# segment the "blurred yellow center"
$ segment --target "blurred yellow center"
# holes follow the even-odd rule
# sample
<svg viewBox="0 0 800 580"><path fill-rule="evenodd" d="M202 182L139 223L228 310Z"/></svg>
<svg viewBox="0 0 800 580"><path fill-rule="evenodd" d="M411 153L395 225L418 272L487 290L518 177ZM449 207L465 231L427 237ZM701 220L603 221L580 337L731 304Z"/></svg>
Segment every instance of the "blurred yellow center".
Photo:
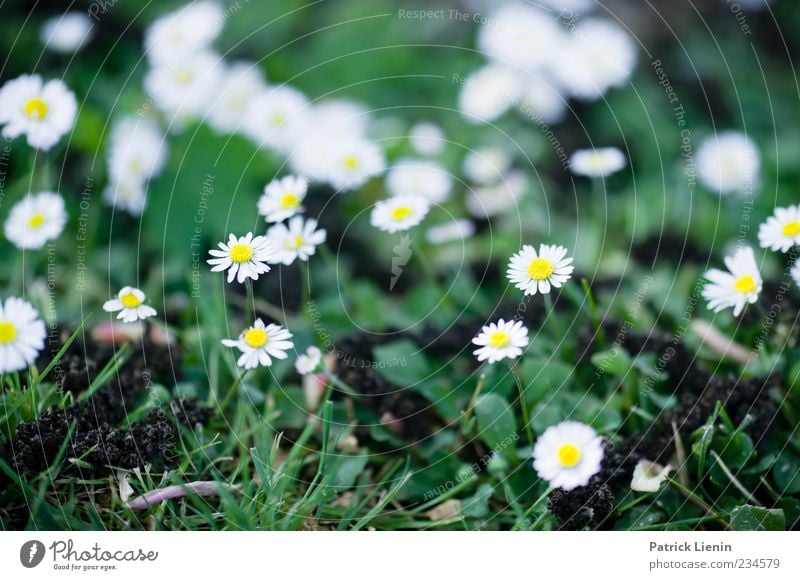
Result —
<svg viewBox="0 0 800 580"><path fill-rule="evenodd" d="M262 348L268 341L268 336L264 329L258 328L251 328L245 332L244 339L247 345L253 348Z"/></svg>
<svg viewBox="0 0 800 580"><path fill-rule="evenodd" d="M42 99L35 97L27 101L24 107L25 115L31 118L42 119L48 114L48 106Z"/></svg>
<svg viewBox="0 0 800 580"><path fill-rule="evenodd" d="M41 213L37 213L30 217L29 222L28 221L30 227L36 229L42 226L45 221L45 216Z"/></svg>
<svg viewBox="0 0 800 580"><path fill-rule="evenodd" d="M285 193L281 198L279 203L282 208L287 209L293 208L297 206L300 202L300 198L292 193Z"/></svg>
<svg viewBox="0 0 800 580"><path fill-rule="evenodd" d="M528 272L531 279L539 281L547 279L554 273L554 265L547 259L539 257L533 260L530 264Z"/></svg>
<svg viewBox="0 0 800 580"><path fill-rule="evenodd" d="M749 294L755 292L757 288L756 280L751 275L747 274L736 279L734 283L734 287L736 291L742 294Z"/></svg>
<svg viewBox="0 0 800 580"><path fill-rule="evenodd" d="M410 207L406 206L400 206L391 211L391 218L398 221L405 219L411 216L413 212Z"/></svg>
<svg viewBox="0 0 800 580"><path fill-rule="evenodd" d="M509 337L507 333L503 331L499 331L492 334L489 338L488 343L491 347L496 348L500 348L504 347L508 345L510 341Z"/></svg>
<svg viewBox="0 0 800 580"><path fill-rule="evenodd" d="M800 234L800 221L795 220L790 222L783 226L782 231L783 235L789 237L794 237Z"/></svg>
<svg viewBox="0 0 800 580"><path fill-rule="evenodd" d="M292 238L288 238L285 244L287 249L295 249L300 248L304 241L304 237L297 235Z"/></svg>
<svg viewBox="0 0 800 580"><path fill-rule="evenodd" d="M276 127L280 127L285 123L286 119L284 115L280 114L274 114L272 118L273 125Z"/></svg>
<svg viewBox="0 0 800 580"><path fill-rule="evenodd" d="M581 451L574 443L563 443L558 449L557 454L558 460L561 466L567 468L573 467L580 462L581 456Z"/></svg>
<svg viewBox="0 0 800 580"><path fill-rule="evenodd" d="M353 170L358 166L358 160L356 156L352 155L349 155L344 158L343 163L346 169Z"/></svg>
<svg viewBox="0 0 800 580"><path fill-rule="evenodd" d="M230 257L232 261L238 264L242 263L247 262L252 258L253 252L252 248L246 244L234 244L230 249Z"/></svg>
<svg viewBox="0 0 800 580"><path fill-rule="evenodd" d="M119 299L125 308L134 308L138 307L141 303L141 301L134 293L130 292L121 296Z"/></svg>
<svg viewBox="0 0 800 580"><path fill-rule="evenodd" d="M177 77L178 82L185 84L191 81L191 73L186 70L182 70L178 72Z"/></svg>
<svg viewBox="0 0 800 580"><path fill-rule="evenodd" d="M0 344L6 344L11 342L15 339L17 332L15 325L13 323L5 321L1 321L0 324Z"/></svg>

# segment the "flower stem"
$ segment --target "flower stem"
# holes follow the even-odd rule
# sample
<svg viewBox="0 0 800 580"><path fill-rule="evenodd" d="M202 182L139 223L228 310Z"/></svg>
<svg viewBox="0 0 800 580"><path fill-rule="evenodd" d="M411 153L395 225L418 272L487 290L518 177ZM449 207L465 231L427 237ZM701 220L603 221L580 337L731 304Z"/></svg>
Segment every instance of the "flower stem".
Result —
<svg viewBox="0 0 800 580"><path fill-rule="evenodd" d="M534 447L534 438L528 411L527 407L527 403L525 395L525 390L520 376L517 370L516 365L512 364L510 368L515 380L517 386L520 406L521 408L523 420L525 424L525 431L530 446Z"/></svg>

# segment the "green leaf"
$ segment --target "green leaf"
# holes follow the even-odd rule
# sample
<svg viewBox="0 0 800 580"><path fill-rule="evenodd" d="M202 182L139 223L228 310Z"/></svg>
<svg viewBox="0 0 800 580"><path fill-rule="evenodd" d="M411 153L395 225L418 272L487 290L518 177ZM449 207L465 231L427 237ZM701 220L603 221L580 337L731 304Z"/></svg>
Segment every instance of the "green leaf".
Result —
<svg viewBox="0 0 800 580"><path fill-rule="evenodd" d="M748 505L744 505L736 508L731 512L731 529L738 531L758 531L765 530L770 531L785 530L785 517L783 509L769 509Z"/></svg>
<svg viewBox="0 0 800 580"><path fill-rule="evenodd" d="M793 454L786 452L780 455L777 460L772 472L773 478L777 486L786 494L795 494L800 492L800 460Z"/></svg>
<svg viewBox="0 0 800 580"><path fill-rule="evenodd" d="M422 382L432 374L432 366L416 344L408 339L404 339L375 347L373 351L374 355L374 361L368 361L382 375L394 384L404 386L408 386Z"/></svg>
<svg viewBox="0 0 800 580"><path fill-rule="evenodd" d="M617 377L624 377L629 371L632 365L632 359L626 350L620 347L616 347L605 351L598 352L592 355L591 360L592 364L603 371Z"/></svg>
<svg viewBox="0 0 800 580"><path fill-rule="evenodd" d="M503 398L493 393L482 395L477 401L474 410L478 423L479 431L478 435L483 442L495 452L513 457L514 442L518 437L515 418L511 408Z"/></svg>
<svg viewBox="0 0 800 580"><path fill-rule="evenodd" d="M369 456L365 454L364 455L348 456L344 457L337 465L330 485L339 491L343 491L353 486L357 478L363 471L367 464Z"/></svg>
<svg viewBox="0 0 800 580"><path fill-rule="evenodd" d="M471 497L464 500L461 506L461 513L464 517L475 518L483 518L489 515L489 501L495 489L491 485L484 483L479 486L475 494Z"/></svg>

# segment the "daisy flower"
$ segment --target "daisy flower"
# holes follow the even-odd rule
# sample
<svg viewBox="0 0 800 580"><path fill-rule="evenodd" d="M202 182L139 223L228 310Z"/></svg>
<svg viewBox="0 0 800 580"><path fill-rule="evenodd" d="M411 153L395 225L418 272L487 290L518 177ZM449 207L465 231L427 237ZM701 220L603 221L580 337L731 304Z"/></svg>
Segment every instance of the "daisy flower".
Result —
<svg viewBox="0 0 800 580"><path fill-rule="evenodd" d="M432 226L426 230L426 237L429 242L435 245L438 245L457 240L463 241L472 236L475 232L475 225L471 220L465 219L456 219L452 221Z"/></svg>
<svg viewBox="0 0 800 580"><path fill-rule="evenodd" d="M229 235L228 243L218 242L219 249L213 249L208 252L213 258L206 261L212 266L211 272L228 271L227 282L232 282L235 278L240 283L244 283L248 279L257 280L260 275L270 271L270 267L266 263L271 260L275 254L275 246L264 236L254 236L250 231L246 236L238 237L232 234Z"/></svg>
<svg viewBox="0 0 800 580"><path fill-rule="evenodd" d="M672 465L663 466L645 459L641 459L635 467L630 486L631 490L642 492L657 492L663 482L665 482L669 474L672 469Z"/></svg>
<svg viewBox="0 0 800 580"><path fill-rule="evenodd" d="M539 253L531 245L524 245L521 251L512 256L508 267L507 276L517 289L523 290L525 295L546 294L550 292L552 287L559 288L570 278L573 271L572 258L566 258L567 249L562 246L540 244Z"/></svg>
<svg viewBox="0 0 800 580"><path fill-rule="evenodd" d="M296 259L303 261L308 261L309 257L315 253L317 245L324 243L326 239L326 231L322 229L317 230L317 220L309 219L304 222L302 216L295 216L288 222L288 226L282 223L278 223L270 228L267 233L267 237L275 247L275 252L270 259L270 263L289 265Z"/></svg>
<svg viewBox="0 0 800 580"><path fill-rule="evenodd" d="M108 184L103 193L103 201L108 205L118 210L125 211L134 216L140 216L143 212L146 202L146 183L140 179L132 178L128 178L120 181L113 181Z"/></svg>
<svg viewBox="0 0 800 580"><path fill-rule="evenodd" d="M519 321L506 321L501 319L483 327L480 333L471 342L480 347L473 352L479 362L487 360L490 365L506 358L514 359L521 355L525 347L529 344L528 329Z"/></svg>
<svg viewBox="0 0 800 580"><path fill-rule="evenodd" d="M732 307L734 316L738 316L743 310L745 305L755 303L762 288L762 281L752 249L748 247L742 247L731 257L726 257L724 261L728 272L717 269L711 269L704 276L710 283L705 286L702 293L704 298L708 301L708 308L716 312Z"/></svg>
<svg viewBox="0 0 800 580"><path fill-rule="evenodd" d="M242 62L237 62L224 69L224 79L219 93L208 112L208 121L210 126L221 134L245 133L245 126L246 118L256 99L266 91L266 83L256 63Z"/></svg>
<svg viewBox="0 0 800 580"><path fill-rule="evenodd" d="M113 181L148 180L157 175L163 169L166 159L165 135L153 121L132 115L123 118L116 122L110 138L110 150L108 156L109 172Z"/></svg>
<svg viewBox="0 0 800 580"><path fill-rule="evenodd" d="M437 124L430 122L420 122L411 127L409 134L409 139L412 147L418 154L430 156L437 155L444 150L446 142L446 136L442 128Z"/></svg>
<svg viewBox="0 0 800 580"><path fill-rule="evenodd" d="M260 215L264 216L267 222L280 222L298 213L303 211L302 204L308 190L308 180L303 177L289 175L279 179L274 179L265 187L264 192L258 202L258 210Z"/></svg>
<svg viewBox="0 0 800 580"><path fill-rule="evenodd" d="M396 196L412 195L422 197L431 202L437 204L445 202L450 194L452 186L452 179L444 167L437 163L432 161L406 158L398 160L395 165L390 168L386 175L385 184L387 189L391 195Z"/></svg>
<svg viewBox="0 0 800 580"><path fill-rule="evenodd" d="M338 142L336 148L331 153L325 171L326 179L336 190L351 190L359 187L372 177L383 172L385 168L385 161L383 153L378 145L373 141L363 139L342 144Z"/></svg>
<svg viewBox="0 0 800 580"><path fill-rule="evenodd" d="M547 12L537 7L519 3L508 3L493 12L489 23L481 27L477 42L480 50L499 63L505 63L527 70L540 70L546 66L554 53L565 42L564 33L558 22Z"/></svg>
<svg viewBox="0 0 800 580"><path fill-rule="evenodd" d="M279 325L273 324L265 325L260 318L255 320L254 324L241 333L237 340L225 339L221 341L224 346L238 349L242 353L237 361L237 365L246 369L252 369L261 366L268 367L272 365L272 358L285 359L289 356L285 352L293 347L292 335L287 329Z"/></svg>
<svg viewBox="0 0 800 580"><path fill-rule="evenodd" d="M552 487L568 491L580 486L586 486L592 477L599 472L604 455L603 440L590 426L576 421L565 421L548 428L537 440L533 452L534 468L540 477L549 482Z"/></svg>
<svg viewBox="0 0 800 580"><path fill-rule="evenodd" d="M733 131L728 131L711 137L702 142L697 151L696 160L698 178L706 188L721 195L752 190L759 179L760 159L757 149L745 134Z"/></svg>
<svg viewBox="0 0 800 580"><path fill-rule="evenodd" d="M304 354L299 355L295 363L295 368L299 374L304 375L312 374L320 365L322 358L322 354L319 348L315 346L310 346Z"/></svg>
<svg viewBox="0 0 800 580"><path fill-rule="evenodd" d="M785 208L776 208L773 215L768 218L766 222L760 225L758 235L760 246L775 251L779 251L786 253L791 247L800 243L800 206L796 205L791 205Z"/></svg>
<svg viewBox="0 0 800 580"><path fill-rule="evenodd" d="M144 41L146 55L152 64L168 64L198 52L208 47L221 31L225 18L224 10L214 1L200 1L190 3L157 19L146 29Z"/></svg>
<svg viewBox="0 0 800 580"><path fill-rule="evenodd" d="M38 355L45 345L46 331L44 323L39 317L38 313L30 303L22 299L14 297L8 297L4 303L0 299L0 375L25 369L29 365L34 362Z"/></svg>
<svg viewBox="0 0 800 580"><path fill-rule="evenodd" d="M522 170L515 170L501 177L500 181L496 184L483 187L478 187L469 190L466 199L466 206L471 215L481 219L488 219L492 217L509 211L517 207L517 201L524 193L529 184L527 178Z"/></svg>
<svg viewBox="0 0 800 580"><path fill-rule="evenodd" d="M383 231L391 233L408 230L422 222L430 208L429 202L424 198L417 196L398 196L390 199L377 202L371 213L370 220L371 225Z"/></svg>
<svg viewBox="0 0 800 580"><path fill-rule="evenodd" d="M29 194L13 206L5 223L4 232L7 238L20 249L40 249L46 242L56 239L62 232L67 220L67 215L63 198L58 193L48 192L44 192L36 194Z"/></svg>
<svg viewBox="0 0 800 580"><path fill-rule="evenodd" d="M245 123L244 131L258 147L273 149L282 153L287 153L293 150L306 134L310 123L310 112L308 100L301 92L294 88L284 85L269 87L256 96L249 108Z"/></svg>
<svg viewBox="0 0 800 580"><path fill-rule="evenodd" d="M54 79L44 83L40 75L23 75L6 83L0 90L0 125L4 125L2 136L10 140L24 134L30 146L42 150L48 150L54 146L64 134L68 133L74 126L77 110L77 102L74 95L61 80Z"/></svg>
<svg viewBox="0 0 800 580"><path fill-rule="evenodd" d="M606 177L623 169L626 165L626 157L619 149L612 147L589 149L575 151L569 160L571 171L577 175L591 177Z"/></svg>
<svg viewBox="0 0 800 580"><path fill-rule="evenodd" d="M148 318L157 314L156 310L151 307L144 304L145 299L145 295L140 289L128 286L126 286L119 291L117 298L104 302L103 309L107 312L120 312L116 317L126 323L130 323Z"/></svg>
<svg viewBox="0 0 800 580"><path fill-rule="evenodd" d="M521 77L505 66L490 64L473 73L465 79L459 95L458 107L467 120L474 123L485 123L495 120L507 111L512 105L518 101L522 91Z"/></svg>
<svg viewBox="0 0 800 580"><path fill-rule="evenodd" d="M92 21L88 15L81 12L68 12L61 15L55 16L46 20L40 30L40 39L45 48L52 51L67 54L77 52L90 41L94 34Z"/></svg>
<svg viewBox="0 0 800 580"><path fill-rule="evenodd" d="M471 150L465 157L463 163L463 170L468 179L476 183L483 185L489 185L498 182L501 178L511 167L511 157L506 149L495 146L489 146Z"/></svg>

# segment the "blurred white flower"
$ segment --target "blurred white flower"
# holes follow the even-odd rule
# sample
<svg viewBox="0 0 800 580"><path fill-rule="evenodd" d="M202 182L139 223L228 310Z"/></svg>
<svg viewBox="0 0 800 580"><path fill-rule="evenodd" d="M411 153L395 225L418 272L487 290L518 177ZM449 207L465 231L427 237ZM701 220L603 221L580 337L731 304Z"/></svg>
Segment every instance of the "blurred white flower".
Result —
<svg viewBox="0 0 800 580"><path fill-rule="evenodd" d="M775 251L787 252L792 246L800 244L800 206L796 205L791 205L784 208L775 208L773 215L768 218L766 222L760 225L758 235L761 248L768 248Z"/></svg>
<svg viewBox="0 0 800 580"><path fill-rule="evenodd" d="M77 102L74 95L61 80L54 79L44 83L40 75L23 75L4 84L0 90L0 125L4 125L2 134L8 141L22 135L26 135L28 144L32 147L43 150L48 150L54 146L64 134L68 133L74 126L77 112Z"/></svg>
<svg viewBox="0 0 800 580"><path fill-rule="evenodd" d="M4 232L7 238L16 246L21 249L40 249L46 242L56 239L62 232L67 220L67 214L63 198L58 193L50 192L42 192L37 194L29 194L13 206L5 223Z"/></svg>
<svg viewBox="0 0 800 580"><path fill-rule="evenodd" d="M471 189L467 194L466 205L470 214L478 218L485 219L510 211L517 206L517 201L527 188L528 182L524 172L519 170L510 172L502 177L501 181L493 185Z"/></svg>
<svg viewBox="0 0 800 580"><path fill-rule="evenodd" d="M800 288L800 261L795 261L791 268L789 273L796 285Z"/></svg>
<svg viewBox="0 0 800 580"><path fill-rule="evenodd" d="M319 368L322 361L322 354L319 348L315 346L309 346L305 353L298 356L295 362L295 368L300 375L307 375L313 373Z"/></svg>
<svg viewBox="0 0 800 580"><path fill-rule="evenodd" d="M597 5L595 0L540 0L538 1L554 9L564 11L564 16L568 16L570 12L571 14L576 15L589 11Z"/></svg>
<svg viewBox="0 0 800 580"><path fill-rule="evenodd" d="M126 323L130 323L145 319L157 314L156 310L151 307L144 304L145 299L145 295L140 289L128 286L126 286L119 291L117 298L104 302L103 309L107 312L120 312L116 317Z"/></svg>
<svg viewBox="0 0 800 580"><path fill-rule="evenodd" d="M495 64L490 64L474 72L464 80L459 96L459 108L467 120L474 123L483 123L495 120L513 106L518 104L522 91L523 86L520 76L506 67Z"/></svg>
<svg viewBox="0 0 800 580"><path fill-rule="evenodd" d="M309 257L315 254L317 246L325 242L326 238L326 230L317 228L317 221L313 219L303 220L302 216L295 216L289 220L288 225L281 223L276 224L268 230L266 235L275 249L275 253L270 259L270 263L289 265L296 259L303 261L308 261Z"/></svg>
<svg viewBox="0 0 800 580"><path fill-rule="evenodd" d="M163 168L166 158L166 142L165 135L154 122L148 119L130 115L117 121L112 131L108 156L109 172L111 179L116 182L133 181L146 181L157 175Z"/></svg>
<svg viewBox="0 0 800 580"><path fill-rule="evenodd" d="M630 486L632 491L645 492L657 492L663 482L667 480L669 474L672 469L671 465L663 466L657 463L642 459L636 464Z"/></svg>
<svg viewBox="0 0 800 580"><path fill-rule="evenodd" d="M574 421L564 421L548 428L537 440L533 451L534 467L540 477L549 482L552 487L569 491L577 487L587 485L592 477L600 471L604 455L603 440L589 425Z"/></svg>
<svg viewBox="0 0 800 580"><path fill-rule="evenodd" d="M520 356L529 343L528 330L521 321L507 321L501 319L483 327L478 335L472 339L472 343L480 347L473 352L479 362L488 361L489 365L504 359L514 359Z"/></svg>
<svg viewBox="0 0 800 580"><path fill-rule="evenodd" d="M308 188L308 180L302 177L289 175L271 181L264 189L264 193L258 201L258 210L260 215L264 216L267 222L280 222L298 213L303 211L302 204Z"/></svg>
<svg viewBox="0 0 800 580"><path fill-rule="evenodd" d="M218 242L219 249L213 249L208 252L213 258L206 261L212 266L211 272L228 271L227 283L233 282L234 278L241 284L250 279L257 280L261 274L269 272L271 267L266 264L275 256L275 246L264 236L254 236L251 232L246 235L238 238L230 233L228 243Z"/></svg>
<svg viewBox="0 0 800 580"><path fill-rule="evenodd" d="M449 198L452 187L452 178L442 165L433 161L407 158L400 159L388 170L385 181L385 185L389 193L393 196L413 195L422 197L435 204L441 204Z"/></svg>
<svg viewBox="0 0 800 580"><path fill-rule="evenodd" d="M380 147L374 142L367 139L341 143L340 141L335 149L331 149L324 163L321 180L328 182L336 189L341 191L355 189L361 186L369 179L382 173L385 169L385 159Z"/></svg>
<svg viewBox="0 0 800 580"><path fill-rule="evenodd" d="M463 162L463 170L466 177L473 182L483 185L488 185L497 182L507 172L511 165L511 157L507 150L498 146L489 146L471 150L467 154Z"/></svg>
<svg viewBox="0 0 800 580"><path fill-rule="evenodd" d="M312 135L324 134L330 139L349 139L364 138L367 133L370 117L364 106L357 102L341 98L327 99L315 102L310 109L310 126L309 130Z"/></svg>
<svg viewBox="0 0 800 580"><path fill-rule="evenodd" d="M431 156L439 154L444 150L446 143L446 135L440 126L431 122L419 122L412 126L409 132L409 138L412 148L418 153L422 155Z"/></svg>
<svg viewBox="0 0 800 580"><path fill-rule="evenodd" d="M588 149L575 151L571 157L569 162L571 171L577 175L592 177L606 177L623 169L626 165L626 158L622 151L613 147L608 147L604 148Z"/></svg>
<svg viewBox="0 0 800 580"><path fill-rule="evenodd" d="M137 178L126 178L121 180L109 182L103 193L103 199L106 204L118 210L125 211L134 216L140 216L143 212L146 202L146 182Z"/></svg>
<svg viewBox="0 0 800 580"><path fill-rule="evenodd" d="M244 133L247 116L257 98L266 91L266 85L263 75L255 63L243 62L236 62L224 68L218 91L211 99L207 116L209 125L218 132L224 134Z"/></svg>
<svg viewBox="0 0 800 580"><path fill-rule="evenodd" d="M697 151L696 159L698 179L711 191L722 195L734 192L746 192L755 188L759 180L760 160L758 150L745 134L733 131L719 133L703 141Z"/></svg>
<svg viewBox="0 0 800 580"><path fill-rule="evenodd" d="M527 79L521 94L519 108L524 117L538 124L555 124L564 118L567 108L567 97L563 95L555 83L542 75L535 78Z"/></svg>
<svg viewBox="0 0 800 580"><path fill-rule="evenodd" d="M429 242L436 245L443 244L452 241L459 240L463 241L471 237L475 232L475 225L471 220L465 219L456 219L454 220L432 226L426 230L426 237Z"/></svg>
<svg viewBox="0 0 800 580"><path fill-rule="evenodd" d="M259 147L273 149L284 154L290 153L305 136L310 124L310 110L308 101L304 95L298 90L286 85L270 86L253 100L246 116L245 132L254 142Z"/></svg>
<svg viewBox="0 0 800 580"><path fill-rule="evenodd" d="M69 12L49 18L45 21L40 30L40 39L45 48L57 52L67 54L77 52L89 42L94 35L93 24L89 16L82 12Z"/></svg>
<svg viewBox="0 0 800 580"><path fill-rule="evenodd" d="M287 359L286 351L293 348L292 335L287 329L279 325L273 324L265 325L262 319L257 318L252 326L243 331L236 340L225 339L221 341L224 346L238 349L242 353L237 361L237 365L246 369L251 369L261 366L268 367L272 365L272 359Z"/></svg>
<svg viewBox="0 0 800 580"><path fill-rule="evenodd" d="M371 213L370 220L371 225L383 231L391 233L408 230L422 222L431 207L429 201L419 196L397 196L376 203Z"/></svg>
<svg viewBox="0 0 800 580"><path fill-rule="evenodd" d="M46 330L44 322L39 318L39 314L29 302L16 297L9 297L4 302L0 299L0 375L22 370L35 361L39 353L45 347Z"/></svg>
<svg viewBox="0 0 800 580"><path fill-rule="evenodd" d="M708 308L716 312L732 307L734 316L738 316L742 311L747 303L755 303L762 288L762 279L758 270L753 251L750 247L742 247L731 257L726 257L724 261L728 272L717 269L711 269L704 276L710 283L706 284L702 292L704 297L708 302Z"/></svg>
<svg viewBox="0 0 800 580"><path fill-rule="evenodd" d="M531 245L524 245L519 253L512 255L507 272L507 277L518 289L523 290L525 295L546 294L550 292L551 287L560 288L571 276L574 269L572 265L573 258L566 258L567 249L562 246L540 244L538 253Z"/></svg>
<svg viewBox="0 0 800 580"><path fill-rule="evenodd" d="M144 43L145 53L152 65L162 65L181 61L209 47L222 30L225 15L221 7L214 1L196 1L187 4L178 9L159 18L146 29Z"/></svg>

